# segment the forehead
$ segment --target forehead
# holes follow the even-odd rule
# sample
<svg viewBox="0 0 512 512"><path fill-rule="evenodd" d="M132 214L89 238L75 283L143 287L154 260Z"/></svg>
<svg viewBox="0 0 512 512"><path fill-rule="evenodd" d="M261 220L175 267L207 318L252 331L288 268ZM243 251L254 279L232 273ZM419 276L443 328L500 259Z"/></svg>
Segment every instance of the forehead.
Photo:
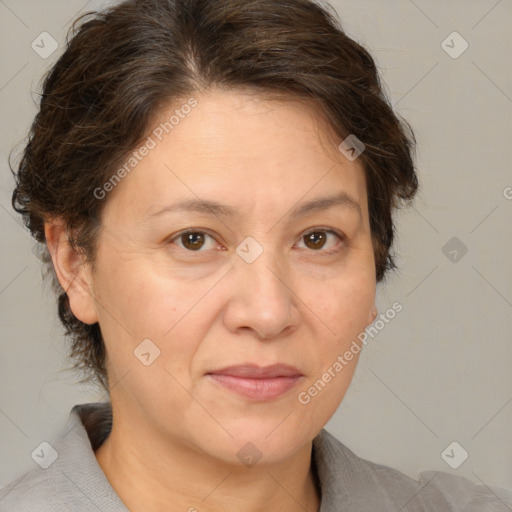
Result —
<svg viewBox="0 0 512 512"><path fill-rule="evenodd" d="M174 199L185 200L217 199L219 203L243 206L261 204L262 211L275 205L290 206L302 197L306 199L341 192L351 195L365 210L366 203L364 170L360 161L348 161L337 148L341 140L332 129L320 109L311 102L284 100L244 91L215 91L194 95L195 104L193 108L181 109L187 102L186 98L160 111L150 124L147 141L151 141L151 148L116 188L109 199L111 203L122 202L117 206L142 214L159 206L163 207Z"/></svg>

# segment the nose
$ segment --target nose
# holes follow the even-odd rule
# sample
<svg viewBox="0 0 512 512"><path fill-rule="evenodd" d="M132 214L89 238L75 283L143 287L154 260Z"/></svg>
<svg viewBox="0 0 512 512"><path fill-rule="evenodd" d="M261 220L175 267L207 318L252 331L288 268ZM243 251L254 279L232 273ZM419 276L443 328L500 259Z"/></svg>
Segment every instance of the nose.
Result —
<svg viewBox="0 0 512 512"><path fill-rule="evenodd" d="M233 269L230 273L230 292L229 301L224 314L224 322L227 329L234 333L245 331L250 331L260 339L274 339L289 333L296 329L298 325L300 312L297 307L299 300L293 288L289 273L270 250L266 249L255 261L249 263L240 258L236 262Z"/></svg>

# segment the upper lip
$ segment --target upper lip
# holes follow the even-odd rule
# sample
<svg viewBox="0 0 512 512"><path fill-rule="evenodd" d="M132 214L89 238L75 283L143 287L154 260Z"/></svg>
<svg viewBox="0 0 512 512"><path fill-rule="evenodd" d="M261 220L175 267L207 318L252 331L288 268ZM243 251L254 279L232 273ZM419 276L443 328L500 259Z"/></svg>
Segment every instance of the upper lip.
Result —
<svg viewBox="0 0 512 512"><path fill-rule="evenodd" d="M298 369L292 366L284 364L276 364L262 367L252 364L245 364L241 365L235 365L208 372L210 374L217 374L228 375L237 377L258 379L282 377L290 377L301 376L302 374Z"/></svg>

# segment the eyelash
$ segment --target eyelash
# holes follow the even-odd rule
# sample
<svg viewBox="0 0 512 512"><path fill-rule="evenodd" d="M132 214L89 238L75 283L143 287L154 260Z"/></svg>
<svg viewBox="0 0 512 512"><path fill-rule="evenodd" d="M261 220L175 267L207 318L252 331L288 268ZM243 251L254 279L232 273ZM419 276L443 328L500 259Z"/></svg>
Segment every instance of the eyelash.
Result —
<svg viewBox="0 0 512 512"><path fill-rule="evenodd" d="M300 238L301 240L308 235L315 233L325 233L334 235L340 242L344 242L347 240L345 235L342 233L332 229L324 227L315 227L303 233ZM177 234L167 241L168 243L173 244L175 240L180 240L183 235L190 234L203 234L208 236L215 240L215 237L206 231L199 229L188 229ZM334 254L341 251L342 248L338 245L333 249L329 250L317 249L319 250L310 249L309 252L318 253L322 253L326 255ZM208 251L200 249L196 251L191 250L178 246L180 250L192 255L203 253Z"/></svg>

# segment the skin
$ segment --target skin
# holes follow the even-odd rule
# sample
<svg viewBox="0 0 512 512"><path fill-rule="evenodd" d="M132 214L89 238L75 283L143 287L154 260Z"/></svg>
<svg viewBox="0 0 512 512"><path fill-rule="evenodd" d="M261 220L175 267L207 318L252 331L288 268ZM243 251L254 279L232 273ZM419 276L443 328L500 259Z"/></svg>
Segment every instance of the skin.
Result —
<svg viewBox="0 0 512 512"><path fill-rule="evenodd" d="M375 267L368 212L365 178L361 160L349 161L336 147L342 140L332 130L317 107L307 103L273 100L249 91L210 90L194 96L199 104L107 195L97 257L93 268L69 247L63 223L55 219L46 223L46 237L59 281L68 294L73 312L82 322L100 324L107 349L114 421L111 435L96 452L97 461L118 494L131 511L318 511L321 498L311 472L311 443L341 403L353 375L358 355L305 406L298 401L298 395L317 381L375 317ZM253 363L264 366L279 362L295 366L303 375L295 388L269 401L252 401L216 384L205 373L234 364ZM240 212L232 218L194 212L161 215L149 220L146 215L179 200L199 198L232 206ZM343 204L292 219L290 211L304 202L344 191L360 205L361 213ZM250 235L263 247L263 253L250 265L236 253L237 246ZM148 337L162 351L148 367L133 355L137 346ZM208 231L199 252L188 249L178 234L189 228ZM237 452L250 441L263 456L253 467L247 467L237 457ZM327 235L324 245L307 245L304 234L312 230ZM328 228L345 234L343 240L325 232ZM175 105L160 118L169 119Z"/></svg>

